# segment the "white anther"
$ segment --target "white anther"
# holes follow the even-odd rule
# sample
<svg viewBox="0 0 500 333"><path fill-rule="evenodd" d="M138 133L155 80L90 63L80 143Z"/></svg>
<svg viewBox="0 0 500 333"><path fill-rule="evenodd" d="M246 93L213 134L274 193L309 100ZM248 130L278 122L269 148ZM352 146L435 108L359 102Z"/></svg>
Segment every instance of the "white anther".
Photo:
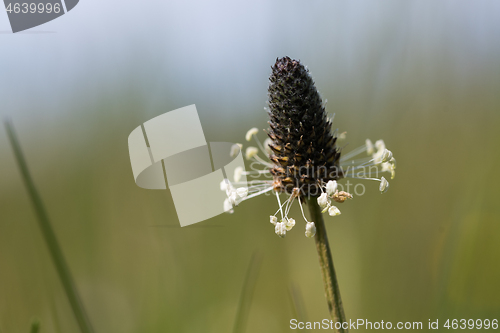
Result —
<svg viewBox="0 0 500 333"><path fill-rule="evenodd" d="M231 146L230 155L232 157L236 156L242 148L242 144L236 143L238 144L234 144Z"/></svg>
<svg viewBox="0 0 500 333"><path fill-rule="evenodd" d="M257 155L258 151L258 149L257 148L252 146L247 148L245 153L246 159L250 159L256 155Z"/></svg>
<svg viewBox="0 0 500 333"><path fill-rule="evenodd" d="M381 182L379 188L380 192L383 193L387 192L387 191L389 187L389 182L383 177L381 177Z"/></svg>
<svg viewBox="0 0 500 333"><path fill-rule="evenodd" d="M220 186L220 190L223 191L227 191L229 185L229 181L226 179L225 179L221 181Z"/></svg>
<svg viewBox="0 0 500 333"><path fill-rule="evenodd" d="M272 141L270 138L267 138L264 142L263 146L264 146L265 151L269 156L272 152L272 151L269 145L273 142Z"/></svg>
<svg viewBox="0 0 500 333"><path fill-rule="evenodd" d="M275 232L279 237L284 238L286 235L286 227L284 222L278 222L277 224L276 222Z"/></svg>
<svg viewBox="0 0 500 333"><path fill-rule="evenodd" d="M234 190L234 189L230 191L230 193L228 197L230 203L235 206L238 204L238 199L237 195L236 190Z"/></svg>
<svg viewBox="0 0 500 333"><path fill-rule="evenodd" d="M234 180L235 182L239 182L242 176L243 171L243 167L239 166L240 167L236 167L234 171Z"/></svg>
<svg viewBox="0 0 500 333"><path fill-rule="evenodd" d="M253 135L256 135L258 132L259 131L258 128L254 127L249 130L248 131L245 136L245 138L247 141L251 141Z"/></svg>
<svg viewBox="0 0 500 333"><path fill-rule="evenodd" d="M322 193L318 198L317 200L318 204L321 208L325 208L325 207L329 206L330 202L331 202L329 198L328 197L327 193Z"/></svg>
<svg viewBox="0 0 500 333"><path fill-rule="evenodd" d="M225 199L224 202L224 206L223 204L224 211L228 213L232 213L234 212L233 207L229 199Z"/></svg>
<svg viewBox="0 0 500 333"><path fill-rule="evenodd" d="M396 169L396 160L393 156L389 161L389 163L393 164L392 165L392 169Z"/></svg>
<svg viewBox="0 0 500 333"><path fill-rule="evenodd" d="M385 144L383 140L378 140L375 142L375 146L379 151L385 149Z"/></svg>
<svg viewBox="0 0 500 333"><path fill-rule="evenodd" d="M329 182L328 180L326 187L326 191L328 195L328 196L332 196L337 190L338 185L336 181L334 180L330 180Z"/></svg>
<svg viewBox="0 0 500 333"><path fill-rule="evenodd" d="M341 214L340 210L335 206L331 206L328 210L329 215L332 216L337 216Z"/></svg>
<svg viewBox="0 0 500 333"><path fill-rule="evenodd" d="M383 163L387 162L393 158L393 155L391 151L385 148L381 156L381 162Z"/></svg>
<svg viewBox="0 0 500 333"><path fill-rule="evenodd" d="M285 218L285 223L284 221L286 229L288 231L290 231L295 225L295 220L292 218Z"/></svg>
<svg viewBox="0 0 500 333"><path fill-rule="evenodd" d="M311 238L315 236L316 232L316 228L314 222L307 222L306 226L305 235L306 237Z"/></svg>
<svg viewBox="0 0 500 333"><path fill-rule="evenodd" d="M248 194L248 188L244 187L241 187L236 189L236 193L239 198L245 198Z"/></svg>
<svg viewBox="0 0 500 333"><path fill-rule="evenodd" d="M366 144L367 154L370 155L374 154L375 150L375 148L371 140L370 139L366 139L365 144Z"/></svg>

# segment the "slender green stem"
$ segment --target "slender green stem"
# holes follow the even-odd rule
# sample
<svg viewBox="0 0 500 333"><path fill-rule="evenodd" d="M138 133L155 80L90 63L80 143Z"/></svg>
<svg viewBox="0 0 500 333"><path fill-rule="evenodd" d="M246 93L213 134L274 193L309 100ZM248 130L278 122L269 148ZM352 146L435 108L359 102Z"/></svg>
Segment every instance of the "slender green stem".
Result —
<svg viewBox="0 0 500 333"><path fill-rule="evenodd" d="M56 237L55 233L51 225L46 211L39 194L37 191L30 174L18 140L13 127L14 126L7 119L4 124L22 176L24 182L33 205L42 234L49 251L50 256L54 264L78 324L82 333L93 333L92 327L77 291L68 266Z"/></svg>
<svg viewBox="0 0 500 333"><path fill-rule="evenodd" d="M321 268L324 284L326 297L331 317L335 323L339 322L342 323L346 322L346 318L344 312L339 288L327 235L323 218L321 213L321 209L317 203L317 199L311 196L307 201L312 221L314 221L316 228L315 240ZM348 333L347 329L340 328L335 331L339 333Z"/></svg>
<svg viewBox="0 0 500 333"><path fill-rule="evenodd" d="M258 274L261 266L262 260L262 255L256 251L252 256L247 272L240 297L233 329L233 333L241 333L245 332L246 324L248 320L250 309L251 302L257 280Z"/></svg>

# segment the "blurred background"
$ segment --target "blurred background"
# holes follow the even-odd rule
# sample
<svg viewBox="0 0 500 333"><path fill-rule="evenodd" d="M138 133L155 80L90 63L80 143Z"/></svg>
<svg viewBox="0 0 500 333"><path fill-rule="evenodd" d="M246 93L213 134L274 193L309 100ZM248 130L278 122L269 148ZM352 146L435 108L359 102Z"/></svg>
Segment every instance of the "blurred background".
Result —
<svg viewBox="0 0 500 333"><path fill-rule="evenodd" d="M273 1L234 2L226 1L82 1L69 13L47 24L12 35L6 13L0 10L0 116L12 118L28 162L96 332L231 332L253 252L263 258L249 305L246 332L289 332L289 320L296 317L290 289L294 291L305 320L316 321L329 317L314 242L304 237L304 227L297 204L291 209L299 224L283 239L278 238L268 220L277 203L265 195L242 203L233 215L222 215L190 227L180 228L169 191L145 190L135 186L128 156L127 137L140 123L171 110L196 103L207 141L242 142L249 127L267 128L266 106L268 77L276 58L287 55L302 61L310 70L340 132L347 131L346 151L364 144L366 138L383 139L398 161L397 174L387 194L379 195L377 183L367 182L367 193L341 205L342 215L326 221L347 318L375 321L422 321L426 329L428 320L500 318L500 199L498 167L500 135L500 26L498 1ZM0 333L28 332L32 318L40 318L42 332L79 332L77 326L42 237L3 126L0 130Z"/></svg>

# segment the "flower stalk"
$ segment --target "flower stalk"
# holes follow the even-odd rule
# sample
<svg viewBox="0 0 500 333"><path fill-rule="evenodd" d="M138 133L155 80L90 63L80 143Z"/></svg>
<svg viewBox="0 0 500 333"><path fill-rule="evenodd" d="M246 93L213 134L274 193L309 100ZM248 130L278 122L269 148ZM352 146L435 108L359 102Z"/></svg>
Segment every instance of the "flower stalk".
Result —
<svg viewBox="0 0 500 333"><path fill-rule="evenodd" d="M307 68L298 61L285 57L276 60L269 79L268 100L269 129L266 131L268 136L263 145L258 138L258 128L252 128L245 134L246 141L256 140L257 146L247 147L245 155L255 168L251 171L246 171L241 168L235 170L233 183L226 178L221 184L221 190L226 191L227 198L224 202L224 210L231 213L234 207L243 201L273 190L277 200L278 208L269 221L274 227L275 233L282 238L298 223L289 214L293 203L297 201L305 223L305 237L315 238L329 311L335 324L336 332L348 332L342 326L346 321L323 216L326 212L330 217L339 216L341 212L337 205L354 198L352 194L345 191L339 181L347 177L355 179L378 181L380 193L385 193L389 187L388 179L378 174L384 172L391 173L391 179L395 177L396 161L391 151L387 149L383 140L377 140L374 144L367 138L364 145L344 154L336 142L346 135L337 136L337 130L332 131L332 118L328 117L323 101ZM231 150L231 157L241 149L243 145L235 144ZM305 216L303 206L307 204L310 214L310 220ZM242 175L254 178L249 182L240 182ZM265 154L266 158L260 158L259 153ZM237 187L242 185L249 187L242 188Z"/></svg>
<svg viewBox="0 0 500 333"><path fill-rule="evenodd" d="M335 323L340 322L339 329L336 328L336 332L341 333L345 333L349 331L342 328L342 323L346 321L338 281L336 275L328 239L326 229L321 210L315 198L309 198L307 201L311 219L315 222L316 228L315 241L317 250L324 284L325 292L329 310L331 317Z"/></svg>
<svg viewBox="0 0 500 333"><path fill-rule="evenodd" d="M274 164L271 173L274 179L273 185L275 192L285 192L298 197L299 205L302 197L309 208L312 223L306 220L306 236L315 238L326 294L327 302L332 319L343 324L345 317L325 226L321 211L328 211L333 216L340 214L338 208L331 205L331 197L337 194L337 180L344 177L340 164L340 150L336 145L337 138L331 130L331 121L328 117L320 95L308 70L298 61L285 57L277 60L272 69L269 88L269 103L270 129L268 133L271 142L269 146L272 152L269 157ZM337 332L346 332L341 327Z"/></svg>

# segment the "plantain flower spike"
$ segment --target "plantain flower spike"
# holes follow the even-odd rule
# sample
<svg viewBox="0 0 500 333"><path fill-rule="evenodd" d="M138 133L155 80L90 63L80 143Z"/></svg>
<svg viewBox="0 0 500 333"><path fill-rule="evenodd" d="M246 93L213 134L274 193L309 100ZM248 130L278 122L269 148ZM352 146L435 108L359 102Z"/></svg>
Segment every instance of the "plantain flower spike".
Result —
<svg viewBox="0 0 500 333"><path fill-rule="evenodd" d="M256 146L246 147L245 157L251 163L252 171L246 171L240 167L233 172L234 184L226 180L220 184L222 191L226 191L228 197L224 202L224 209L230 213L241 202L265 193L275 195L277 202L277 210L270 218L270 223L275 226L275 233L282 238L296 225L295 219L289 216L292 204L297 201L306 225L305 237L314 237L316 230L315 223L307 220L302 207L306 198L315 198L324 213L328 212L331 217L341 215L339 208L332 205L332 200L340 204L354 196L343 190L339 181L347 177L356 179L376 181L380 182L379 189L383 194L389 189L389 182L377 173L391 173L391 178L395 177L396 161L391 150L387 149L384 140L376 140L374 144L370 139L366 139L363 145L341 156L342 151L337 145L337 130L332 131L333 118L329 117L321 97L307 68L298 61L288 57L278 58L272 67L269 79L267 112L269 116L269 128L266 132L268 137L262 142L259 138L259 131L256 126L248 130L245 136L246 141L255 141ZM243 148L240 144L232 146L230 155L235 156ZM240 182L244 176L251 180L247 182ZM356 157L365 152L368 156ZM345 132L339 135L345 139Z"/></svg>

